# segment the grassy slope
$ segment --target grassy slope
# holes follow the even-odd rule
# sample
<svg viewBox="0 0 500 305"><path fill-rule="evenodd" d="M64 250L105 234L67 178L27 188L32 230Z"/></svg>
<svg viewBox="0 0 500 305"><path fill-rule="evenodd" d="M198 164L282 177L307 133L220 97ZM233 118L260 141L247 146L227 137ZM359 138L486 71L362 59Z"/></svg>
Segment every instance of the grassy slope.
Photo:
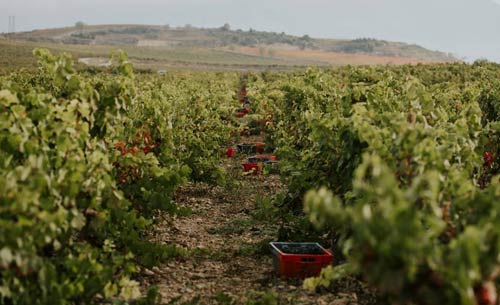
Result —
<svg viewBox="0 0 500 305"><path fill-rule="evenodd" d="M0 41L0 74L20 68L26 68L31 69L36 67L36 59L32 54L33 48L46 48L55 53L64 52L71 53L75 59L90 57L109 57L111 53L119 49L126 50L136 67L148 69L170 68L209 69L221 70L232 69L291 69L304 67L316 63L308 60L288 60L276 58L262 57L216 49L188 48L174 48L174 49L154 47L119 46L105 46L69 45L50 43Z"/></svg>
<svg viewBox="0 0 500 305"><path fill-rule="evenodd" d="M1 41L0 39L0 74L20 68L36 68L36 63L35 59L32 54L32 48L26 46L21 44L9 42Z"/></svg>

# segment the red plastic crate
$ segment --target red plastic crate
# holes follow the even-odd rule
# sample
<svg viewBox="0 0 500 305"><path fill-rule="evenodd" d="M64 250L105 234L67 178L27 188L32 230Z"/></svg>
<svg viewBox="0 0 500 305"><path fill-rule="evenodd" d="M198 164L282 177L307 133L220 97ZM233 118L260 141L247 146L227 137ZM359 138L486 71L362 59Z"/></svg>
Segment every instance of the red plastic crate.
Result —
<svg viewBox="0 0 500 305"><path fill-rule="evenodd" d="M254 143L256 147L256 153L262 153L264 151L266 144L262 142L254 142Z"/></svg>
<svg viewBox="0 0 500 305"><path fill-rule="evenodd" d="M298 243L272 242L270 245L273 256L273 262L275 270L278 274L286 278L304 278L316 276L320 274L321 270L329 265L333 262L333 254L317 243Z"/></svg>
<svg viewBox="0 0 500 305"><path fill-rule="evenodd" d="M242 164L245 172L252 172L256 175L260 173L262 169L259 165L258 163L244 163Z"/></svg>
<svg viewBox="0 0 500 305"><path fill-rule="evenodd" d="M236 155L235 154L236 149L232 147L228 148L226 150L226 155L228 158L232 158Z"/></svg>

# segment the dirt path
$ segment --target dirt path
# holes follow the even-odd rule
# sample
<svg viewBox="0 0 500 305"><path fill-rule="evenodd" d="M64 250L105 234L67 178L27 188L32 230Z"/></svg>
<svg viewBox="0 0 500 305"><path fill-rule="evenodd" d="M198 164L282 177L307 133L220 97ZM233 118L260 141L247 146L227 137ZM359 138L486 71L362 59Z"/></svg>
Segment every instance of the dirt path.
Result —
<svg viewBox="0 0 500 305"><path fill-rule="evenodd" d="M359 283L346 281L340 293L310 293L301 288L301 280L282 280L274 274L268 246L268 242L276 239L280 224L268 220L260 207L261 199L285 190L277 175L243 176L240 163L247 157L240 154L239 158L226 160L225 165L235 184L226 188L214 187L203 184L189 184L178 191L175 200L180 205L192 209L193 213L189 217L176 218L171 221L158 224L154 234L154 240L161 243L172 244L185 248L189 253L188 258L183 261L172 262L145 273L146 286L158 285L164 304L277 304L264 302L266 298L273 298L269 295L274 294L279 304L369 304L368 299L362 301L358 299Z"/></svg>

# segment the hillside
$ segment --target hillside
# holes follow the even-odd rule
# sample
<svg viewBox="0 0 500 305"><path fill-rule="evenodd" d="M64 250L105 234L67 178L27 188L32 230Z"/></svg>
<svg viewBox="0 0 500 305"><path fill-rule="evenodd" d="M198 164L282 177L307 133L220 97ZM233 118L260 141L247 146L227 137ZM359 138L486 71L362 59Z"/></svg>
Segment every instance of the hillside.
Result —
<svg viewBox="0 0 500 305"><path fill-rule="evenodd" d="M43 46L56 51L69 51L78 56L104 57L118 47L127 51L138 66L147 68L184 67L245 69L260 68L288 69L312 65L325 66L380 64L409 64L431 62L444 62L457 61L454 57L442 52L431 51L416 45L370 39L343 40L329 39L315 39L306 35L301 37L280 33L254 31L231 30L228 25L220 28L205 29L188 26L173 28L166 26L128 25L83 25L79 26L0 35L0 39L9 41L9 47L14 43L17 48L24 47Z"/></svg>

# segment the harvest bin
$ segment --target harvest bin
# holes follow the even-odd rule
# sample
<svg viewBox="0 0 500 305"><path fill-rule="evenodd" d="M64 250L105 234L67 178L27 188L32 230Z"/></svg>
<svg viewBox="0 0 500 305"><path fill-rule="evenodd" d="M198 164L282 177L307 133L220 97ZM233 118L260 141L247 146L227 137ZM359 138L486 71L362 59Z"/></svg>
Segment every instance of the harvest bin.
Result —
<svg viewBox="0 0 500 305"><path fill-rule="evenodd" d="M241 143L237 145L238 150L243 153L259 153L263 152L266 145L265 143L261 142L255 142L251 143Z"/></svg>
<svg viewBox="0 0 500 305"><path fill-rule="evenodd" d="M327 250L317 243L298 243L276 242L271 242L270 245L271 251L273 255L273 263L275 271L280 275L286 278L302 278L318 276L323 268L331 264L333 260L333 255Z"/></svg>
<svg viewBox="0 0 500 305"><path fill-rule="evenodd" d="M272 161L266 161L265 164L265 168L268 173L273 174L278 174L279 172L278 161L270 160Z"/></svg>
<svg viewBox="0 0 500 305"><path fill-rule="evenodd" d="M242 164L243 167L245 172L249 172L253 171L254 174L258 174L261 173L264 168L270 164L270 162L277 162L275 156L271 155L256 155L258 156L253 156L248 158L248 162ZM273 164L271 164L271 167L267 167L268 170L273 170Z"/></svg>
<svg viewBox="0 0 500 305"><path fill-rule="evenodd" d="M261 172L261 168L258 163L243 163L242 165L244 169L245 172L251 172L255 175L259 174Z"/></svg>
<svg viewBox="0 0 500 305"><path fill-rule="evenodd" d="M235 153L236 149L232 147L230 147L226 149L226 157L231 158L235 157Z"/></svg>

